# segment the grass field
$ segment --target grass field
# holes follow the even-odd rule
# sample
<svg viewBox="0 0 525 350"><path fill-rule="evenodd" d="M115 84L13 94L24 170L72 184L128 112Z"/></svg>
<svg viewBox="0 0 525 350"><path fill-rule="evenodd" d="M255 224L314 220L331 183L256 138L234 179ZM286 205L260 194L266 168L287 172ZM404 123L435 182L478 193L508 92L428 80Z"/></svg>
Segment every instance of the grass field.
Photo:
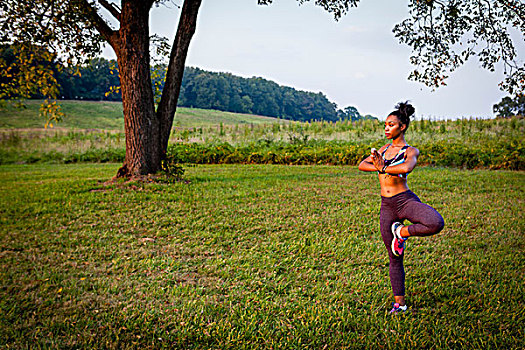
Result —
<svg viewBox="0 0 525 350"><path fill-rule="evenodd" d="M103 183L116 174L124 155L121 103L63 102L63 108L68 115L59 128L42 130L43 122L37 118L38 101L29 101L26 111L0 111L0 267L0 348L78 348L283 349L440 348L521 349L525 333L525 253L525 172L517 171L464 170L439 167L418 167L410 176L409 185L421 198L439 210L447 222L444 231L435 237L410 240L406 255L408 314L394 317L385 314L391 300L386 252L379 233L379 188L375 175L358 173L354 166L210 165L185 165L185 182ZM186 154L193 143L196 155L219 159L224 150L239 147L252 159L256 151L261 158L280 152L286 156L329 157L331 152L354 152L357 160L374 144L382 142L381 124L373 121L354 123L288 123L263 117L181 108L176 117L171 142ZM439 165L439 157L459 167L476 167L486 164L523 169L524 119L504 120L415 121L410 128L409 142L424 150L420 161ZM59 164L74 162L111 162L107 163Z"/></svg>
<svg viewBox="0 0 525 350"><path fill-rule="evenodd" d="M3 348L75 348L288 349L437 348L522 349L525 336L525 255L525 173L519 172L417 167L409 181L412 190L442 213L447 225L442 233L430 238L410 239L406 255L408 314L394 317L385 314L391 300L386 252L379 233L379 191L376 175L359 173L355 167L251 165L191 166L186 169L186 183L119 183L105 186L103 182L114 175L120 164L37 165L0 165L0 240L0 337Z"/></svg>
<svg viewBox="0 0 525 350"><path fill-rule="evenodd" d="M55 126L59 129L65 128L70 129L92 129L120 131L124 131L124 121L121 102L70 101L59 101L62 110L67 116ZM196 109L180 107L176 113L173 125L177 127L192 127L225 124L223 125L246 124L257 124L277 122L278 119L259 116L210 110ZM0 109L0 128L14 129L31 128L43 129L46 121L38 116L41 100L27 100L25 109L17 109L10 107L4 110Z"/></svg>

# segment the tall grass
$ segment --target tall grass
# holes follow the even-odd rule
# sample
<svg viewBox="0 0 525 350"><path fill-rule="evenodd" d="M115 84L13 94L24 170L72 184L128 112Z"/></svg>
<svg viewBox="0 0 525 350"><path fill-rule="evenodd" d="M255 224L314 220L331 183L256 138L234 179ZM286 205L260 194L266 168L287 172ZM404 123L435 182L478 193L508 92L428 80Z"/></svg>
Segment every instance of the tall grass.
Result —
<svg viewBox="0 0 525 350"><path fill-rule="evenodd" d="M171 135L169 152L172 162L193 163L262 163L285 164L338 164L355 165L368 154L370 147L379 147L385 143L382 122L368 120L356 122L344 121L333 123L323 122L301 123L271 123L227 125L221 122L217 125L201 125L197 127L176 127ZM483 120L478 119L447 121L420 120L412 122L407 135L408 142L421 150L420 164L471 168L482 167L497 169L525 169L525 148L522 136L525 131L525 119L507 119ZM84 161L106 162L124 160L125 135L120 131L107 131L64 129L54 130L11 130L0 131L0 164L46 162L66 163Z"/></svg>
<svg viewBox="0 0 525 350"><path fill-rule="evenodd" d="M125 135L120 132L89 130L83 130L52 129L48 130L0 130L0 164L6 164L23 163L27 164L39 162L65 163L86 162L118 162L123 161L125 154Z"/></svg>

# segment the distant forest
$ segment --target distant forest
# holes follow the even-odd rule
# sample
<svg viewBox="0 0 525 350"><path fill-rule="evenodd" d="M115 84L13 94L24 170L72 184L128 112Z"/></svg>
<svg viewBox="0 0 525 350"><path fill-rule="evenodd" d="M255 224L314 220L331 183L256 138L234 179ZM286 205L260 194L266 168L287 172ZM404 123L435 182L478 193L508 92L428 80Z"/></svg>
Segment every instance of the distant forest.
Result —
<svg viewBox="0 0 525 350"><path fill-rule="evenodd" d="M228 73L211 72L192 67L186 67L179 97L178 105L184 107L199 108L260 115L298 121L328 120L326 121L369 119L374 118L370 116L361 116L355 107L349 106L342 110L338 109L336 104L329 101L323 93L316 93L297 90L291 87L281 86L274 82L260 77L244 78ZM72 99L121 101L120 91L112 92L119 84L116 62L100 58L89 61L86 66L78 67L78 73L73 70L64 70L58 74L58 80L61 87L61 99ZM162 91L164 79L165 66L152 67L153 91Z"/></svg>
<svg viewBox="0 0 525 350"><path fill-rule="evenodd" d="M336 105L328 100L325 94L301 91L289 87L281 86L271 81L259 77L243 78L227 73L218 73L205 71L197 68L187 67L185 70L178 103L183 106L253 114L303 121L321 119L334 121L339 119L337 112Z"/></svg>
<svg viewBox="0 0 525 350"><path fill-rule="evenodd" d="M361 116L355 107L350 106L341 110L321 92L317 93L297 90L291 87L281 86L274 82L260 77L244 78L228 73L209 72L198 68L186 67L184 73L178 104L179 106L196 108L209 109L266 116L291 120L304 121L325 120L330 121L367 119L374 118L370 116ZM59 98L70 100L121 101L119 86L118 69L116 61L102 58L98 58L88 61L86 65L66 68L55 62L57 80L60 86L60 93ZM151 68L152 88L158 99L163 88L166 66L159 65ZM0 51L1 58L9 65L11 61L15 59L12 49L4 46ZM33 98L40 98L43 96L33 96Z"/></svg>

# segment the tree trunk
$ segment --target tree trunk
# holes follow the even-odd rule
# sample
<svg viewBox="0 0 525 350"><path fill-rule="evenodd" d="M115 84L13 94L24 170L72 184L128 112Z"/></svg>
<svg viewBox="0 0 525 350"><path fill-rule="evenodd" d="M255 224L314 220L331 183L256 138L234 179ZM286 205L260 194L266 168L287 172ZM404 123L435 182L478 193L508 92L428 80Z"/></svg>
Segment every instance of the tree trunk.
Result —
<svg viewBox="0 0 525 350"><path fill-rule="evenodd" d="M185 0L182 10L177 31L172 48L166 79L161 99L157 112L160 124L161 157L165 159L170 134L176 109L182 81L186 59L190 43L196 29L197 16L202 0Z"/></svg>
<svg viewBox="0 0 525 350"><path fill-rule="evenodd" d="M154 108L154 99L151 85L149 43L149 13L152 3L151 1L123 0L120 17L120 27L118 37L118 44L115 48L119 68L125 128L126 152L124 164L117 173L117 177L127 177L147 174L156 172L160 169L162 153L160 147L161 143L160 134L160 124Z"/></svg>
<svg viewBox="0 0 525 350"><path fill-rule="evenodd" d="M120 13L106 2L100 2L120 21L120 28L118 33L109 28L87 1L83 1L84 8L93 19L93 23L115 50L117 57L121 87L125 128L126 144L126 152L124 164L118 171L116 177L129 177L154 173L161 169L161 162L166 156L168 143L181 85L188 48L196 28L196 19L202 0L185 0L179 21L179 25L170 56L167 76L157 114L155 110L153 94L151 83L149 45L149 13L154 0L122 0L122 8Z"/></svg>

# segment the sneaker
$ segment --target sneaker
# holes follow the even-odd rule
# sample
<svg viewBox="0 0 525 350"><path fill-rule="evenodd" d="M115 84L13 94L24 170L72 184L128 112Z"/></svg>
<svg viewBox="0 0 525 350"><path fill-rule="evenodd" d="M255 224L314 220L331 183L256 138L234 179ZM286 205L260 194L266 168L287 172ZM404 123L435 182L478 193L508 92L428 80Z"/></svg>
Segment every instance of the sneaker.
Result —
<svg viewBox="0 0 525 350"><path fill-rule="evenodd" d="M398 303L392 303L392 308L389 312L389 314L395 314L402 313L406 312L408 308L407 305L402 306Z"/></svg>
<svg viewBox="0 0 525 350"><path fill-rule="evenodd" d="M401 237L400 232L401 228L405 226L402 223L398 222L394 222L392 225L391 229L394 237L392 241L392 245L391 247L392 251L395 256L401 256L404 252L407 238L405 238Z"/></svg>

